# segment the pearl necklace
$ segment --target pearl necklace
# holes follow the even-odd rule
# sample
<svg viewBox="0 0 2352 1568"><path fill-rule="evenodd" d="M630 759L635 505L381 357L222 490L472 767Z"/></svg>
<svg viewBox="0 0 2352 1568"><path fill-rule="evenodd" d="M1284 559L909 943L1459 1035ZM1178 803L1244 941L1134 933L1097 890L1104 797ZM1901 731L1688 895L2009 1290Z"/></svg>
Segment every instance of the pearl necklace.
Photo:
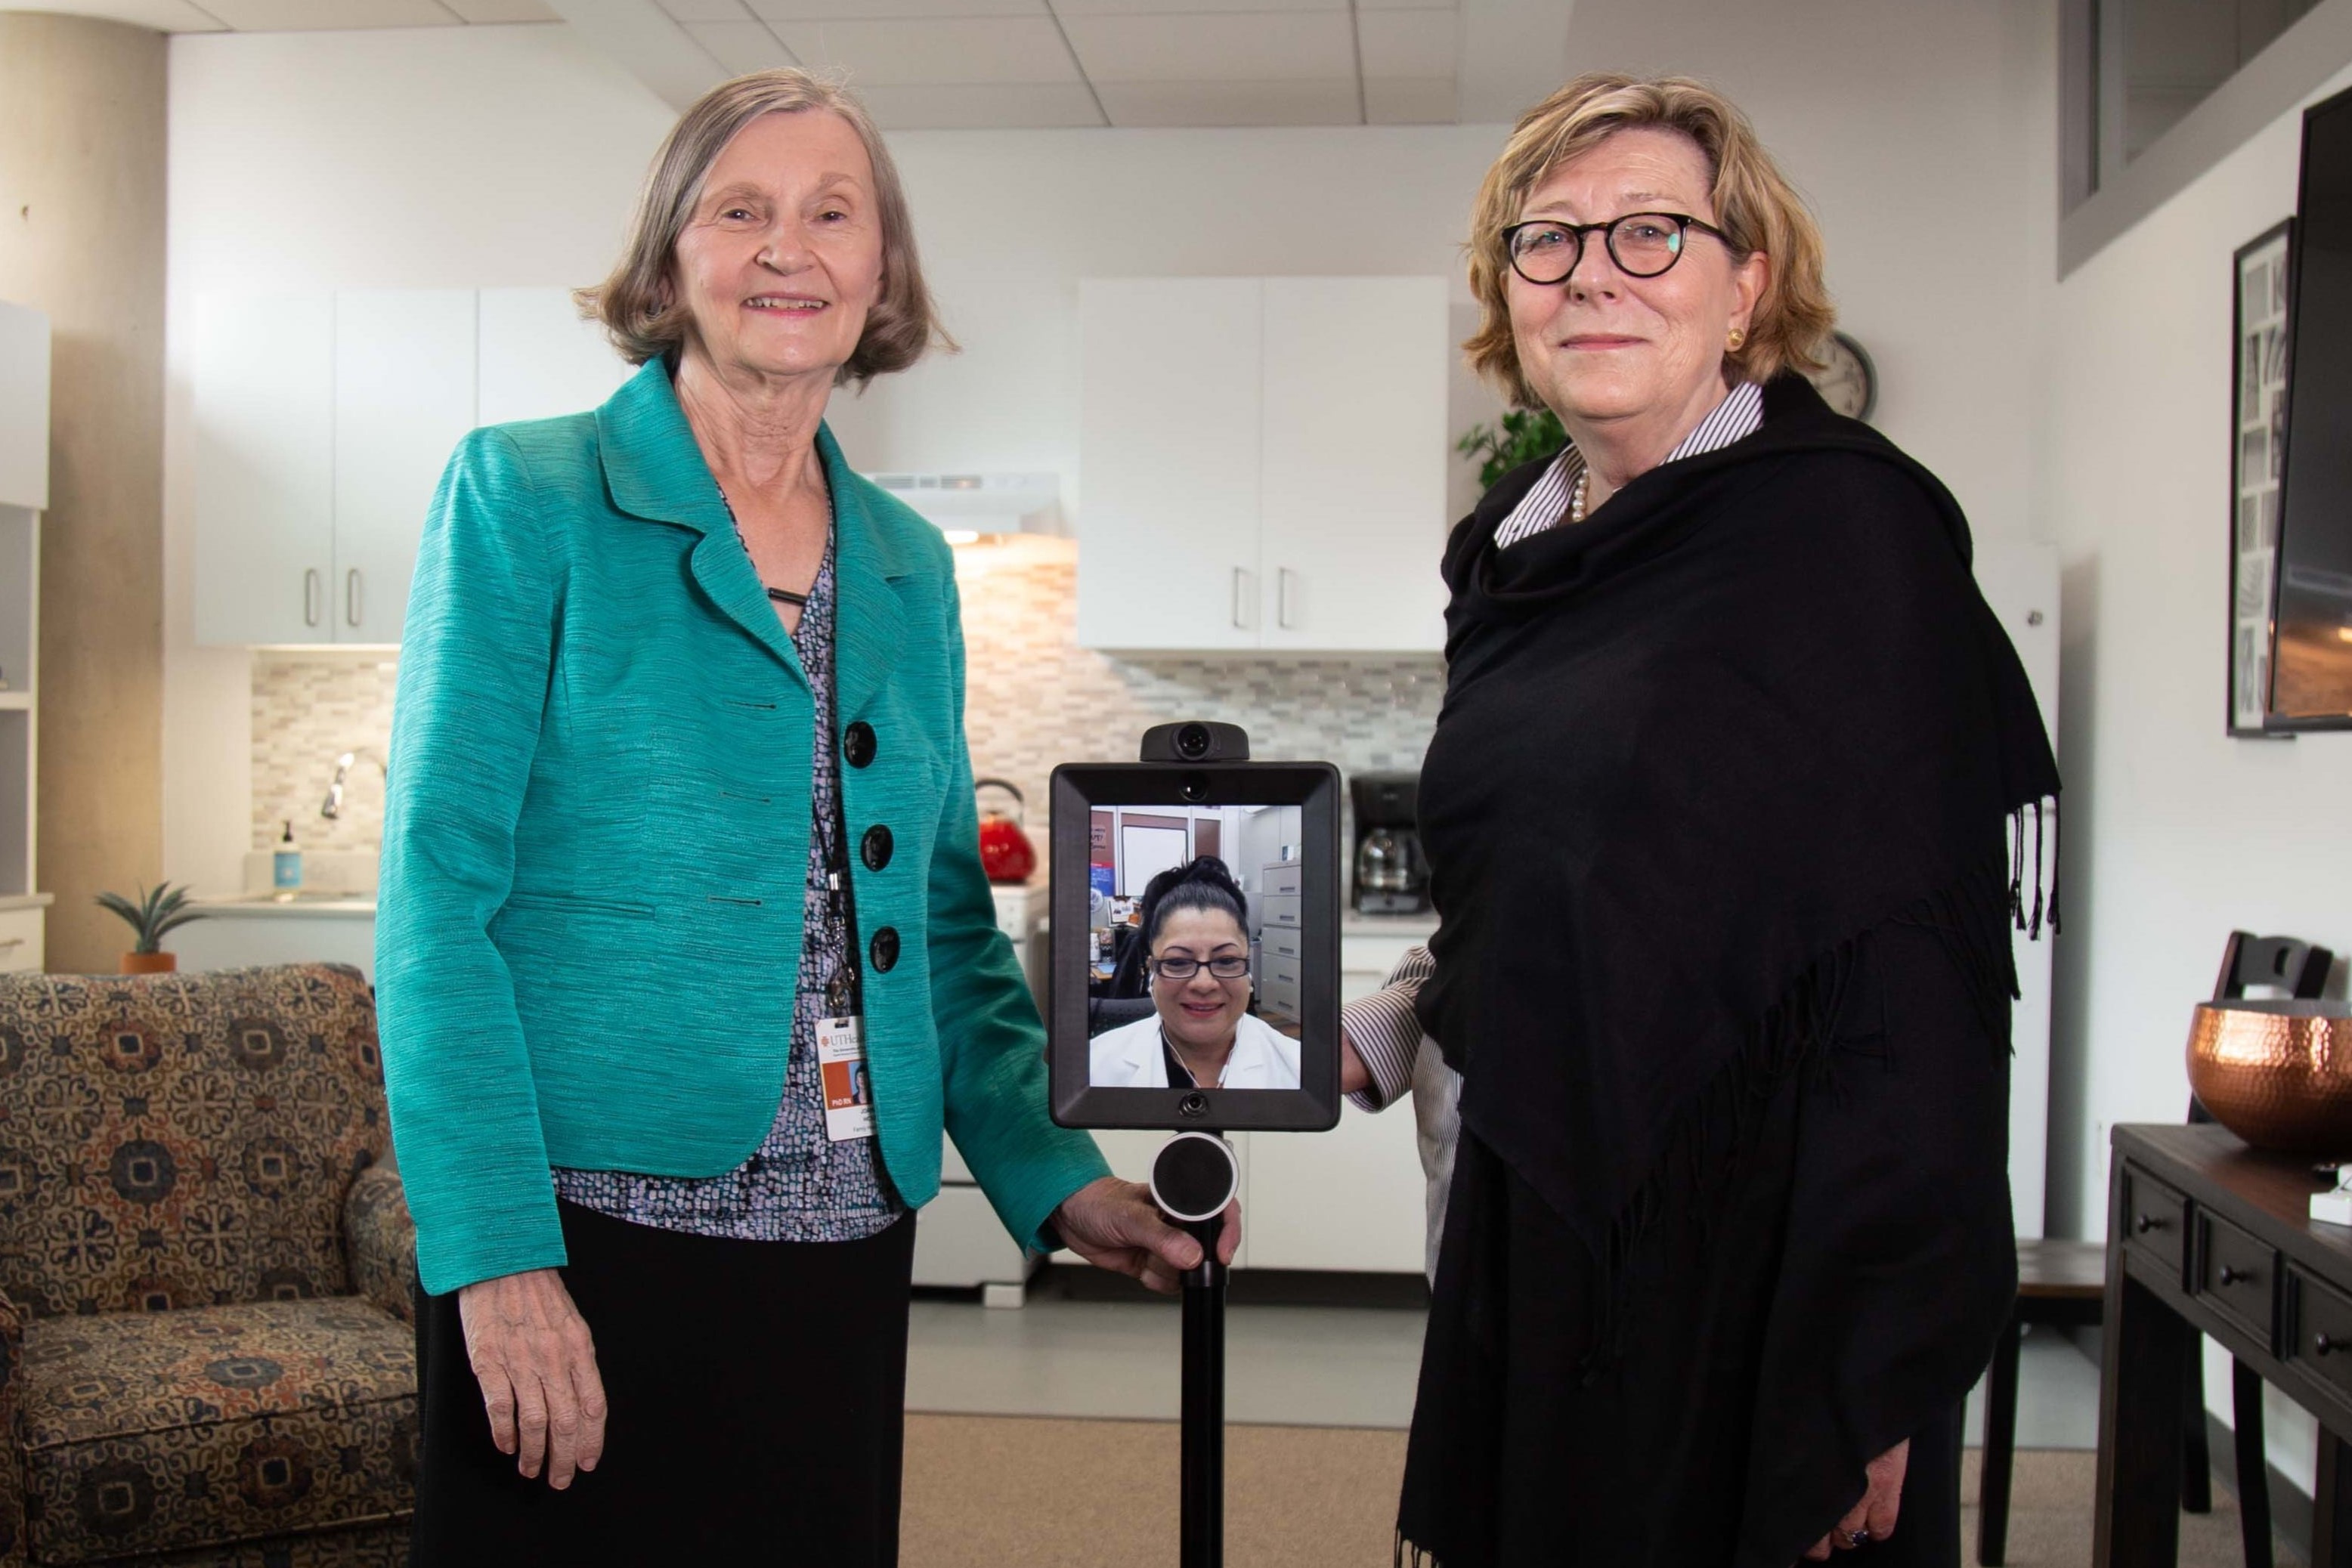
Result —
<svg viewBox="0 0 2352 1568"><path fill-rule="evenodd" d="M1570 507L1570 520L1572 524L1580 523L1587 518L1587 491L1590 471L1589 466L1580 471L1571 493Z"/></svg>

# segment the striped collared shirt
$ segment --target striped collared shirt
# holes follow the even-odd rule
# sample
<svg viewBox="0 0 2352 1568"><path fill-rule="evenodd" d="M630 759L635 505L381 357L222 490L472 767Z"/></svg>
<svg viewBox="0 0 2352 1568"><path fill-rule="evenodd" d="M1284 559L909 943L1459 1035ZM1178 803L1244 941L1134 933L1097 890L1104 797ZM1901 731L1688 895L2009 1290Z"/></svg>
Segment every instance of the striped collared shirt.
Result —
<svg viewBox="0 0 2352 1568"><path fill-rule="evenodd" d="M1362 1109L1377 1110L1402 1095L1413 1082L1416 1059L1425 1040L1414 1010L1418 991L1433 971L1432 958L1424 945L1409 949L1380 990L1344 1008L1343 1028L1374 1080L1371 1088L1352 1097ZM1497 548L1506 548L1565 522L1570 497L1586 465L1573 444L1566 447L1496 531ZM1743 381L1664 460L1668 463L1717 451L1754 433L1763 422L1759 384Z"/></svg>
<svg viewBox="0 0 2352 1568"><path fill-rule="evenodd" d="M1585 460L1572 444L1566 448L1501 525L1496 536L1497 548L1507 548L1565 521L1572 495L1585 470ZM1762 421L1760 385L1742 381L1685 438L1664 460L1665 464L1714 452L1756 432Z"/></svg>

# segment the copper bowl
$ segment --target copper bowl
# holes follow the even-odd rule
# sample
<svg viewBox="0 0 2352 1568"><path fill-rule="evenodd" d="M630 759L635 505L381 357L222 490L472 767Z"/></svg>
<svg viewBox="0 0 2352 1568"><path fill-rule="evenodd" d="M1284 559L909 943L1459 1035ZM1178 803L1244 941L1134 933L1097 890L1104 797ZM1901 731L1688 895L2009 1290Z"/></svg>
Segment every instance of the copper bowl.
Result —
<svg viewBox="0 0 2352 1568"><path fill-rule="evenodd" d="M2254 1147L2324 1161L2352 1160L2352 1004L2330 1000L2244 1000L2197 1005L2188 1048L2189 1078L2195 1095L2220 1123Z"/></svg>

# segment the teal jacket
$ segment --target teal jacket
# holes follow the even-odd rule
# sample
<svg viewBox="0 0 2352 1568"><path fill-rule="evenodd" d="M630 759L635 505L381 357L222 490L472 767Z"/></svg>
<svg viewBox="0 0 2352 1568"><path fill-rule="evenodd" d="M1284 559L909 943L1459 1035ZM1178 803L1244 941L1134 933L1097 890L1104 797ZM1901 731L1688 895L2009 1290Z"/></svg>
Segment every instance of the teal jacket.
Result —
<svg viewBox="0 0 2352 1568"><path fill-rule="evenodd" d="M420 547L398 673L379 901L377 965L382 1045L395 1144L428 1291L565 1261L550 1166L709 1177L740 1165L768 1132L787 1071L809 843L813 705L804 673L740 541L659 361L651 362L593 413L474 431L443 476ZM847 468L829 432L819 433L836 534L836 723L871 727L871 759L839 768L850 844L887 827L887 863L853 854L854 910L861 952L896 934L897 960L862 966L867 1051L884 1168L903 1200L919 1207L937 1192L944 1124L1013 1236L1033 1244L1061 1199L1108 1170L1090 1138L1049 1123L1043 1030L983 879L963 721L964 659L951 555L937 529Z"/></svg>

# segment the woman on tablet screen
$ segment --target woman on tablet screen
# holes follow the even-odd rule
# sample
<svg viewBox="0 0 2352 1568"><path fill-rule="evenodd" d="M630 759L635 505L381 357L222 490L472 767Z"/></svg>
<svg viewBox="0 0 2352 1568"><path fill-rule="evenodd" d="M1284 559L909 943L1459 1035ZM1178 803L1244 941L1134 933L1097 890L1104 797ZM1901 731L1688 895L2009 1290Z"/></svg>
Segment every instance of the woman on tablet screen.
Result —
<svg viewBox="0 0 2352 1568"><path fill-rule="evenodd" d="M1206 855L1166 875L1173 880L1148 892L1146 926L1140 934L1154 1014L1097 1036L1091 1043L1090 1082L1097 1087L1272 1089L1295 1090L1300 1086L1299 1045L1247 1010L1252 994L1248 938L1241 891L1220 862Z"/></svg>

